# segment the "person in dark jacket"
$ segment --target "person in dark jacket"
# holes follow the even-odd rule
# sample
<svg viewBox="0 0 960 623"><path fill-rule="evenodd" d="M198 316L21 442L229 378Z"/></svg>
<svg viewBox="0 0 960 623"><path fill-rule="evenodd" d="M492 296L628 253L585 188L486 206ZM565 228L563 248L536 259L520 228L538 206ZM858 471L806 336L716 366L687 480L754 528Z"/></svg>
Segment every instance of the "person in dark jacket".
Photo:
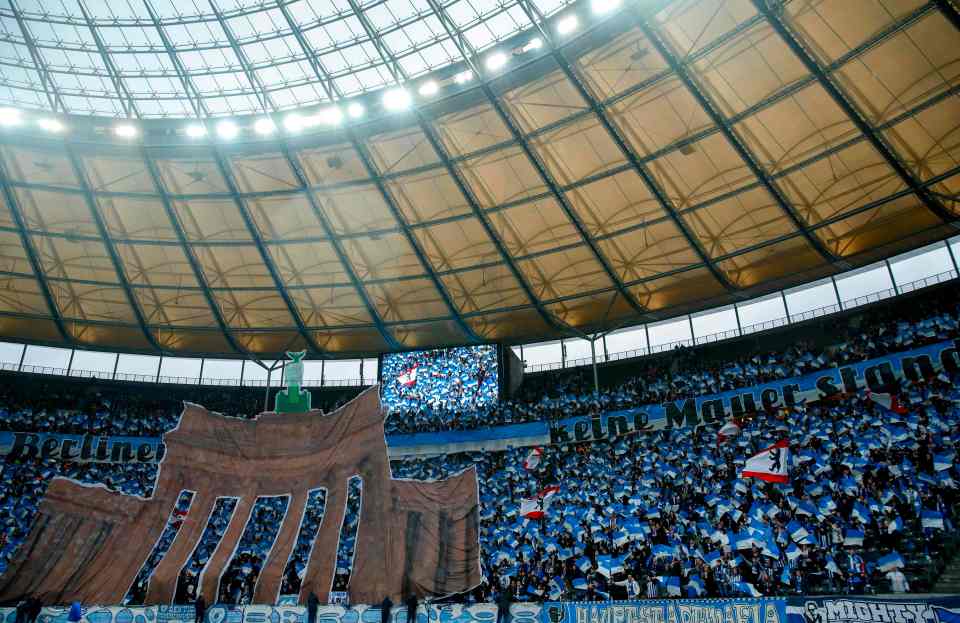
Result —
<svg viewBox="0 0 960 623"><path fill-rule="evenodd" d="M316 623L317 613L318 608L319 604L319 600L315 594L315 593L311 591L308 597L307 601L308 619L308 623Z"/></svg>
<svg viewBox="0 0 960 623"><path fill-rule="evenodd" d="M418 604L418 599L415 594L411 594L406 600L407 616L407 623L415 623L416 621Z"/></svg>
<svg viewBox="0 0 960 623"><path fill-rule="evenodd" d="M498 608L497 615L497 623L510 623L510 605L512 601L512 597L511 593L513 589L512 583L509 585L501 589L498 596L497 603Z"/></svg>
<svg viewBox="0 0 960 623"><path fill-rule="evenodd" d="M387 595L382 602L380 607L381 611L381 623L390 623L391 613L393 603Z"/></svg>
<svg viewBox="0 0 960 623"><path fill-rule="evenodd" d="M69 611L67 620L71 623L77 623L82 620L83 616L82 606L79 601L74 601L71 605Z"/></svg>
<svg viewBox="0 0 960 623"><path fill-rule="evenodd" d="M205 601L203 598L202 594L199 594L194 603L195 611L195 623L203 623L205 615L206 607Z"/></svg>

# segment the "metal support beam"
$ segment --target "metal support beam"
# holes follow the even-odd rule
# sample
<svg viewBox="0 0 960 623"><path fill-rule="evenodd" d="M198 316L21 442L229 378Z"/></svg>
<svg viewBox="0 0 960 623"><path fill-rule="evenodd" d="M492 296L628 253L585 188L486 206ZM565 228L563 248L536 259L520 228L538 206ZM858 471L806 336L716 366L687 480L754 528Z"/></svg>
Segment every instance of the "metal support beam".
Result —
<svg viewBox="0 0 960 623"><path fill-rule="evenodd" d="M126 117L141 117L133 99L104 44L95 24L87 11L84 0L77 0L78 5L93 39L118 96L123 95L119 98Z"/></svg>
<svg viewBox="0 0 960 623"><path fill-rule="evenodd" d="M639 317L644 317L647 311L630 293L618 275L613 269L558 185L517 125L511 115L507 112L487 81L481 81L480 88L501 120L509 131L514 141L520 146L527 158L566 216L618 292ZM468 41L460 33L443 7L435 0L427 0L430 7L476 76L484 76L473 60L477 55Z"/></svg>
<svg viewBox="0 0 960 623"><path fill-rule="evenodd" d="M296 179L298 187L303 191L314 215L324 232L336 254L346 275L355 289L380 334L391 349L401 349L400 345L385 325L378 311L371 301L361 281L357 275L343 247L342 242L337 236L325 213L311 190L306 176L299 161L290 153L287 145L283 143L281 150Z"/></svg>
<svg viewBox="0 0 960 623"><path fill-rule="evenodd" d="M946 209L943 205L901 162L894 151L868 122L864 116L857 108L841 91L785 23L781 14L783 9L773 10L765 0L752 0L758 12L764 15L773 29L810 72L835 103L839 106L898 176L913 192L928 210L945 223L957 223L957 216Z"/></svg>
<svg viewBox="0 0 960 623"><path fill-rule="evenodd" d="M892 268L888 259L884 259L884 263L887 269L888 274L890 278L895 294L895 295L899 295L900 293Z"/></svg>
<svg viewBox="0 0 960 623"><path fill-rule="evenodd" d="M66 110L59 92L51 79L50 74L25 21L22 17L22 11L18 5L17 0L9 0L9 3L22 36L29 53L35 69L40 77L41 83L53 113L65 113Z"/></svg>
<svg viewBox="0 0 960 623"><path fill-rule="evenodd" d="M194 114L199 118L207 116L206 106L199 92L193 84L175 49L174 45L165 31L158 16L149 1L145 1L144 5L155 28L164 46L166 52L177 74L189 102L194 110Z"/></svg>
<svg viewBox="0 0 960 623"><path fill-rule="evenodd" d="M46 273L43 268L25 222L23 213L16 195L10 187L8 174L5 163L0 158L0 189L15 224L25 253L33 271L37 284L50 312L50 317L53 321L62 339L68 344L72 344L74 340L68 331L55 300L52 295Z"/></svg>
<svg viewBox="0 0 960 623"><path fill-rule="evenodd" d="M836 265L840 268L849 268L848 264L839 260L827 248L800 217L767 172L761 166L736 133L730 124L713 101L699 86L687 68L679 60L677 55L664 37L650 25L646 17L641 15L639 22L641 30L684 84L688 91L720 130L728 142L779 207L796 230L801 233L811 247L828 263Z"/></svg>
<svg viewBox="0 0 960 623"><path fill-rule="evenodd" d="M934 0L935 3L938 9L944 16L956 29L960 30L960 11L948 0Z"/></svg>
<svg viewBox="0 0 960 623"><path fill-rule="evenodd" d="M950 240L949 239L944 241L946 247L953 266L954 270L958 277L960 277L960 267L957 262Z"/></svg>
<svg viewBox="0 0 960 623"><path fill-rule="evenodd" d="M349 128L347 132L364 166L388 207L418 259L443 300L461 331L473 342L483 341L466 322L427 258L418 239L411 232L404 216L384 184L382 178L373 163L364 144L357 137L353 129ZM366 15L357 4L355 0L347 0L390 72L398 83L402 83L405 77L399 64L386 48Z"/></svg>
<svg viewBox="0 0 960 623"><path fill-rule="evenodd" d="M228 343L238 354L249 354L236 340L219 307L210 289L200 264L195 255L168 195L162 183L160 175L155 163L149 153L143 148L142 156L171 226L176 235L182 250L190 265L195 278L204 296L213 317Z"/></svg>
<svg viewBox="0 0 960 623"><path fill-rule="evenodd" d="M262 108L265 112L276 111L277 107L270 96L268 91L257 75L226 20L214 0L207 0L210 6L241 66Z"/></svg>
<svg viewBox="0 0 960 623"><path fill-rule="evenodd" d="M497 250L502 260L511 272L532 304L536 309L547 325L561 333L570 333L587 337L584 333L565 323L547 310L533 291L528 281L518 267L493 227L488 217L481 208L478 200L454 164L451 156L439 137L436 131L426 118L420 109L416 108L414 112L419 126L439 158L444 167L466 200L472 214L480 223L491 242ZM350 4L361 16L361 22L375 45L379 54L398 83L406 82L407 77L401 65L377 37L372 26L356 5L355 0L349 0Z"/></svg>
<svg viewBox="0 0 960 623"><path fill-rule="evenodd" d="M606 109L587 87L584 80L560 51L551 34L544 26L545 18L536 6L527 0L521 0L520 4L527 16L539 31L542 38L550 48L552 56L568 80L586 102L603 127L665 213L684 237L687 243L716 280L729 292L737 289L711 258L679 213L675 205L648 169L638 154L607 115Z"/></svg>
<svg viewBox="0 0 960 623"><path fill-rule="evenodd" d="M292 299L257 227L245 204L244 200L239 197L239 189L233 174L218 146L213 146L213 156L219 171L224 180L231 195L232 200L243 220L248 233L257 249L263 263L271 277L277 292L286 306L301 336L311 351L321 355L326 354L324 349L320 347L305 324L297 306Z"/></svg>
<svg viewBox="0 0 960 623"><path fill-rule="evenodd" d="M594 391L595 395L599 395L599 390L598 375L596 353L595 343L597 338L592 336L590 339L591 351L591 355L592 369L594 385Z"/></svg>
<svg viewBox="0 0 960 623"><path fill-rule="evenodd" d="M133 292L122 261L96 203L88 178L81 162L70 142L65 141L63 147L70 164L83 192L84 201L100 236L102 243L106 249L128 303L132 310L135 318L148 343L159 353L163 350L151 332L138 300Z"/></svg>

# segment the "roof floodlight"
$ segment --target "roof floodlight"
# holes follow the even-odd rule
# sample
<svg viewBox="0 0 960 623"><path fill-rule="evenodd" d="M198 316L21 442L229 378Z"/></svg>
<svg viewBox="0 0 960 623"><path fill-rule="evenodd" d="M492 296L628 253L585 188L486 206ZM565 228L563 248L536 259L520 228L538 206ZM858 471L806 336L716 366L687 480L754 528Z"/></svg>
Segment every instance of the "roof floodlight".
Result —
<svg viewBox="0 0 960 623"><path fill-rule="evenodd" d="M119 124L113 128L114 134L119 137L124 138L132 138L138 135L138 131L137 127L131 124Z"/></svg>
<svg viewBox="0 0 960 623"><path fill-rule="evenodd" d="M269 135L276 131L276 124L270 117L265 117L257 120L254 124L254 130L257 134L264 135Z"/></svg>
<svg viewBox="0 0 960 623"><path fill-rule="evenodd" d="M561 35L565 35L574 32L578 25L577 15L571 14L558 21L557 26L557 32Z"/></svg>
<svg viewBox="0 0 960 623"><path fill-rule="evenodd" d="M20 111L14 108L4 107L6 108L0 108L0 125L5 126L13 126L21 124L22 120Z"/></svg>
<svg viewBox="0 0 960 623"><path fill-rule="evenodd" d="M205 126L197 123L188 125L185 130L187 136L191 138L201 138L207 135L207 130Z"/></svg>
<svg viewBox="0 0 960 623"><path fill-rule="evenodd" d="M383 104L386 109L396 111L408 108L412 105L412 98L407 90L401 87L391 89L384 93L383 98Z"/></svg>
<svg viewBox="0 0 960 623"><path fill-rule="evenodd" d="M620 0L592 0L591 6L594 13L599 14L607 13L614 10L620 6Z"/></svg>
<svg viewBox="0 0 960 623"><path fill-rule="evenodd" d="M239 133L239 127L233 121L225 120L218 123L216 127L216 132L218 137L224 140L233 140Z"/></svg>
<svg viewBox="0 0 960 623"><path fill-rule="evenodd" d="M429 80L421 85L418 91L421 96L428 97L434 95L438 92L439 88L438 84L434 80Z"/></svg>
<svg viewBox="0 0 960 623"><path fill-rule="evenodd" d="M471 81L474 76L473 72L470 70L466 70L455 75L454 80L456 84L464 84Z"/></svg>
<svg viewBox="0 0 960 623"><path fill-rule="evenodd" d="M348 115L352 118L359 118L363 116L365 112L365 109L363 105L355 102L350 104L347 109Z"/></svg>
<svg viewBox="0 0 960 623"><path fill-rule="evenodd" d="M508 61L507 55L501 52L495 52L486 58L486 68L491 71L495 71L505 66Z"/></svg>
<svg viewBox="0 0 960 623"><path fill-rule="evenodd" d="M539 37L535 37L522 47L522 52L528 52L539 49L543 46L543 41Z"/></svg>
<svg viewBox="0 0 960 623"><path fill-rule="evenodd" d="M64 124L56 118L41 118L37 123L41 128L49 132L58 133L64 130L65 128Z"/></svg>

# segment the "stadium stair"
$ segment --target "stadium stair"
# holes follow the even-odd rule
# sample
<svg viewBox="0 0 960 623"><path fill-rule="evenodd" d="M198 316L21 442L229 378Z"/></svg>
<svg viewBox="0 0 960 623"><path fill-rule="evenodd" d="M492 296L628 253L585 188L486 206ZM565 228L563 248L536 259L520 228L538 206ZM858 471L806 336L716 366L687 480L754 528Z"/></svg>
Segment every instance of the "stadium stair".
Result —
<svg viewBox="0 0 960 623"><path fill-rule="evenodd" d="M949 561L944 568L933 587L933 593L942 594L960 594L960 555L958 555L958 547L957 540L953 540L948 546L949 550L948 555Z"/></svg>

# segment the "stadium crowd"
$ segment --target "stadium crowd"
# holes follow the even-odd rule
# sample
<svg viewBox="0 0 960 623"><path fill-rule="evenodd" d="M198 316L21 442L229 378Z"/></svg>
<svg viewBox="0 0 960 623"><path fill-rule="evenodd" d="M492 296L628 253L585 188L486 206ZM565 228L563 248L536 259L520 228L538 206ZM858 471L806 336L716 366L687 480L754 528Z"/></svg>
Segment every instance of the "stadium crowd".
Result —
<svg viewBox="0 0 960 623"><path fill-rule="evenodd" d="M336 569L333 582L333 591L347 591L353 568L357 534L358 533L362 498L362 478L358 476L351 476L348 482L346 506L341 527L337 550Z"/></svg>
<svg viewBox="0 0 960 623"><path fill-rule="evenodd" d="M956 379L942 375L899 390L908 412L895 414L861 394L799 407L797 411L756 414L736 440L718 446L715 430L704 428L663 431L588 444L546 447L540 466L529 472L522 467L527 450L391 461L395 477L436 480L476 463L480 469L484 585L465 599L486 599L503 594L517 600L691 594L718 596L735 594L875 590L905 568L915 585L923 578L915 571L936 561L940 545L956 524L958 418ZM388 432L426 431L568 417L733 389L957 337L957 300L949 295L925 299L894 316L889 309L862 315L855 328L829 336L843 342L828 347L798 343L784 350L717 364L697 358L692 350L672 353L670 367L647 363L639 375L596 396L574 373L549 374L529 382L526 397L470 411L443 407L416 410L408 395L387 422ZM181 402L122 390L78 395L50 380L40 392L35 385L9 384L0 395L0 430L158 436L176 426ZM59 463L51 459L5 459L0 476L0 574L27 535L49 480L58 475L132 495L151 496L158 468L150 464ZM737 478L739 461L782 435L789 439L795 460L789 485L762 484ZM237 501L219 499L199 544L178 581L177 602L192 601L200 572L225 530ZM297 594L324 511L326 494L311 494L295 549L285 571L281 594ZM352 478L338 550L334 591L348 587L360 510L361 480ZM519 502L554 483L561 489L544 520L520 518ZM243 586L265 554L252 536L247 571L225 577L226 599L250 599ZM211 404L236 417L257 412L257 396L223 407L213 394ZM384 378L414 388L426 375L409 384L411 368L384 368ZM145 595L154 549L128 599L134 604ZM252 535L267 535L270 514L253 513ZM168 522L157 547L176 536L175 526ZM479 388L488 378L478 368L469 372Z"/></svg>
<svg viewBox="0 0 960 623"><path fill-rule="evenodd" d="M290 496L261 496L256 500L235 552L227 568L220 579L218 601L222 603L247 605L252 602L255 586L263 566L273 546L288 508Z"/></svg>
<svg viewBox="0 0 960 623"><path fill-rule="evenodd" d="M801 342L782 350L761 352L738 358L725 357L722 361L705 360L694 349L684 348L673 351L669 357L642 366L635 376L595 395L590 370L583 368L548 373L525 379L522 393L514 399L487 403L470 409L402 403L392 410L385 426L388 434L466 430L515 423L544 421L659 403L721 392L805 374L830 367L868 359L960 336L958 325L960 314L956 297L947 295L919 302L914 308L893 313L885 308L858 316L858 327L851 328L837 324L830 343L821 346ZM384 369L384 387L392 382Z"/></svg>
<svg viewBox="0 0 960 623"><path fill-rule="evenodd" d="M535 470L523 467L529 448L492 453L467 453L422 459L395 459L391 463L394 476L429 480L446 477L476 463L481 490L481 536L484 585L464 600L489 600L507 591L510 601L589 600L632 597L769 595L790 593L863 592L900 588L903 569L922 590L923 570L934 562L945 539L953 533L958 513L956 444L960 441L960 393L951 382L936 379L919 389L907 415L896 414L861 394L776 414L758 413L735 440L719 444L716 428L672 429L583 444L546 447ZM788 485L738 477L745 458L783 437L789 440L794 459ZM541 520L520 516L521 499L534 498L550 484L561 487Z"/></svg>
<svg viewBox="0 0 960 623"><path fill-rule="evenodd" d="M322 523L325 512L326 500L326 490L321 488L309 492L295 545L285 568L280 594L282 596L299 594L311 553Z"/></svg>
<svg viewBox="0 0 960 623"><path fill-rule="evenodd" d="M180 493L177 501L158 540L147 559L143 564L123 601L124 604L144 604L151 576L159 563L167 553L180 529L192 503L194 496L194 492L185 490Z"/></svg>
<svg viewBox="0 0 960 623"><path fill-rule="evenodd" d="M230 522L238 503L238 498L232 497L219 497L216 501L199 540L191 555L179 574L174 601L178 603L193 603L197 596L197 588L207 563L217 548Z"/></svg>

